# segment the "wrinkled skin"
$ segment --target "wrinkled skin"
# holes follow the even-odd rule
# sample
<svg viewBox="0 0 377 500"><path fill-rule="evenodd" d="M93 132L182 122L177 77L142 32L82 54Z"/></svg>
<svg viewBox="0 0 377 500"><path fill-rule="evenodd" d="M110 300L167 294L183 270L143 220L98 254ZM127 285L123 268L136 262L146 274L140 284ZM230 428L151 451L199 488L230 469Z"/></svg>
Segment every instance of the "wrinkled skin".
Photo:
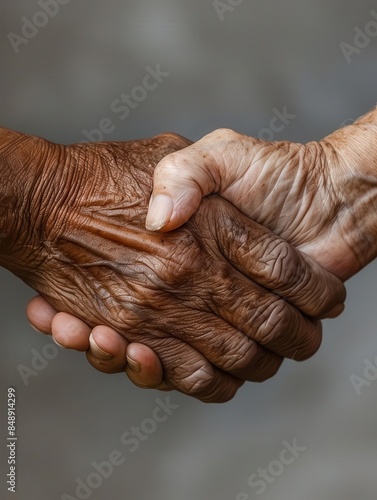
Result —
<svg viewBox="0 0 377 500"><path fill-rule="evenodd" d="M178 227L188 219L200 204L202 197L215 192L227 199L246 215L271 229L321 264L324 268L346 281L377 256L377 107L354 123L335 132L321 141L304 145L290 142L265 142L225 129L215 131L181 151L170 154L161 161L155 171L154 195L169 195L173 202L165 202L165 214L159 213L152 204L147 221L147 227L166 231ZM56 325L55 333L69 347L76 348L75 344L67 334L68 318L49 311L47 325ZM94 354L88 359L100 369L109 372L116 372L124 366L126 356L102 363ZM106 338L100 337L102 349L109 352L120 342L116 334L106 331ZM84 341L89 334L86 326L70 317L69 322L76 325L76 337ZM36 299L31 305L29 317L32 322L39 323L42 312ZM144 376L143 384L151 387L156 377ZM139 358L144 366L150 366L150 358L144 360L142 354ZM102 326L93 333L98 335ZM140 376L135 380L140 386Z"/></svg>
<svg viewBox="0 0 377 500"><path fill-rule="evenodd" d="M377 107L352 124L336 131L319 142L300 144L288 141L276 142L266 142L225 129L214 131L184 150L165 157L156 168L154 194L169 195L174 201L171 207L170 221L163 226L164 231L177 227L187 220L200 203L202 196L216 192L233 204L247 216L270 229L313 258L325 268L343 280L348 279L377 256ZM161 225L163 217L153 221L153 206L146 223L148 228L153 229Z"/></svg>
<svg viewBox="0 0 377 500"><path fill-rule="evenodd" d="M305 359L316 351L321 341L321 325L307 316L321 316L344 300L344 291L339 281L325 272L313 261L305 258L266 229L250 221L224 200L215 197L206 199L187 225L169 234L152 233L144 229L154 166L166 155L189 144L182 138L169 134L142 141L66 146L58 146L40 139L3 131L1 167L4 179L2 190L1 222L0 263L20 277L57 309L77 316L91 326L104 323L113 328L131 342L141 342L154 350L161 360L166 382L171 387L206 401L225 401L233 396L244 380L260 381L274 375L284 358ZM294 306L299 308L307 315L301 315Z"/></svg>
<svg viewBox="0 0 377 500"><path fill-rule="evenodd" d="M268 227L317 261L326 269L345 280L355 274L377 256L377 107L351 125L336 131L321 141L303 145L291 142L265 142L225 129L215 131L184 150L170 154L161 161L155 170L152 202L147 219L147 227L152 230L158 229L165 231L178 227L188 219L200 204L202 197L215 192L227 199L246 215ZM102 341L102 348L108 352L117 342L116 335L107 332L106 341ZM116 371L117 365L110 361L106 363L106 371ZM64 324L60 323L58 333L61 338L66 339Z"/></svg>

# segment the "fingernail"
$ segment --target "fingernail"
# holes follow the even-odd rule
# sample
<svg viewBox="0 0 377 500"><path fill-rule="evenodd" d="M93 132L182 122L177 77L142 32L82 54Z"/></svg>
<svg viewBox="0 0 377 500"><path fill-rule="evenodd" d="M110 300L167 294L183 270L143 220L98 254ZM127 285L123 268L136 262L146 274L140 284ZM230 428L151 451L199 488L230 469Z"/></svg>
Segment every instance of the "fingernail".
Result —
<svg viewBox="0 0 377 500"><path fill-rule="evenodd" d="M111 354L106 352L100 348L99 347L96 343L92 335L92 333L89 338L90 347L92 352L94 356L102 360L107 361L111 360L114 356Z"/></svg>
<svg viewBox="0 0 377 500"><path fill-rule="evenodd" d="M66 347L62 345L53 337L52 338L52 339L57 346L63 349L66 349Z"/></svg>
<svg viewBox="0 0 377 500"><path fill-rule="evenodd" d="M127 362L130 367L134 372L139 373L141 372L141 364L133 359L131 358L127 355Z"/></svg>
<svg viewBox="0 0 377 500"><path fill-rule="evenodd" d="M150 202L146 223L146 228L152 231L156 231L164 227L170 220L173 213L174 205L172 200L169 196L162 194L158 194L152 198Z"/></svg>

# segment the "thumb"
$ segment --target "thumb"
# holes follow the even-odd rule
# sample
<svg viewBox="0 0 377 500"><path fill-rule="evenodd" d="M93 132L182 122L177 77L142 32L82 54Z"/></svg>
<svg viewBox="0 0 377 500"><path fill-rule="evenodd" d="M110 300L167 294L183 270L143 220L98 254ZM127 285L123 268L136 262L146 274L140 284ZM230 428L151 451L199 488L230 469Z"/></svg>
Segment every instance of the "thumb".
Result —
<svg viewBox="0 0 377 500"><path fill-rule="evenodd" d="M154 185L146 221L146 229L154 231L160 230L169 231L178 227L187 222L199 206L202 198L215 191L219 184L216 180L217 167L210 155L204 155L194 144L182 150L166 156L156 167L154 175Z"/></svg>

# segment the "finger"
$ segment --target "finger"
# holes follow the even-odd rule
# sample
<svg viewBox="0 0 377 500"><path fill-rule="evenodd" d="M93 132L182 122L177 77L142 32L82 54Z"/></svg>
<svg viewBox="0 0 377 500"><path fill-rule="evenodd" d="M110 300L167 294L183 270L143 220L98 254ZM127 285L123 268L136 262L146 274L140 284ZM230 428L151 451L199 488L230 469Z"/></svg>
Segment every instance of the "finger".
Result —
<svg viewBox="0 0 377 500"><path fill-rule="evenodd" d="M302 360L309 358L319 349L322 339L322 327L319 321L313 320L302 314L285 300L265 289L253 284L240 273L226 269L223 273L222 287L213 287L211 294L212 304L215 314L234 327L236 331L249 338L261 348L266 348L258 353L264 368L267 372L276 372L276 362L281 357ZM277 359L271 357L272 353L276 355ZM255 371L255 367L251 365ZM250 378L246 380L254 380Z"/></svg>
<svg viewBox="0 0 377 500"><path fill-rule="evenodd" d="M131 358L132 368L126 365L126 372L132 382L143 388L153 388L163 390L170 390L174 388L184 393L208 402L222 402L230 399L242 384L242 381L236 379L213 368L209 362L193 349L179 340L173 339L180 350L185 353L185 363L180 362L182 357L178 357L179 367L175 358L167 346L168 356L164 344L162 356L164 360L169 384L163 380L163 370L161 362L152 349L144 345L135 343L129 345L130 350L127 360ZM115 331L107 327L100 326L95 328L93 332L95 339L95 352L98 353L98 346L101 355L105 346L108 351L112 351L113 359L100 359L92 354L93 348L87 352L88 361L98 370L107 373L115 373L124 369L127 347L127 343L123 337L117 334L111 340L113 349L109 349L109 336L114 335ZM195 363L202 366L201 370L195 369Z"/></svg>
<svg viewBox="0 0 377 500"><path fill-rule="evenodd" d="M216 233L218 240L224 242L220 249L227 260L231 263L244 275L260 286L272 292L293 305L307 315L316 318L333 317L341 313L344 308L343 303L346 297L346 291L344 285L337 277L326 271L313 259L297 250L285 241L264 227L251 221L246 217L238 212L236 217L229 205L221 202L222 216L217 218L216 225ZM204 201L219 204L219 198Z"/></svg>
<svg viewBox="0 0 377 500"><path fill-rule="evenodd" d="M230 186L241 181L246 172L250 169L250 163L253 156L255 140L242 135L228 129L218 129L204 137L195 143L162 159L155 169L154 176L154 186L146 222L147 229L169 231L178 227L187 221L199 206L202 198L210 193L223 192Z"/></svg>
<svg viewBox="0 0 377 500"><path fill-rule="evenodd" d="M215 169L215 165L207 165L206 160L198 146L194 144L183 150L166 156L157 166L154 173L154 187L146 221L146 229L155 231L162 229L166 231L174 229L185 223L200 205L202 197L214 191L216 186L215 177L211 174Z"/></svg>
<svg viewBox="0 0 377 500"><path fill-rule="evenodd" d="M212 313L201 310L191 310L186 307L183 314L177 303L175 314L163 315L154 319L154 326L167 337L173 333L179 340L184 342L201 355L214 367L233 376L243 380L259 382L264 381L274 376L280 367L282 362L281 356L261 346L243 332L235 328L231 324ZM234 303L234 297L230 300L228 295L227 302L229 310L229 303ZM176 319L184 316L184 322ZM217 287L220 294L224 293ZM227 316L228 310L222 316ZM164 337L164 344L168 339ZM241 310L245 308L241 304ZM238 316L238 312L233 315Z"/></svg>
<svg viewBox="0 0 377 500"><path fill-rule="evenodd" d="M228 401L233 398L239 388L243 385L243 381L233 376L218 369L214 366L200 353L189 345L182 341L169 335L162 333L154 332L154 335L147 338L144 335L144 343L148 345L158 356L162 365L167 385L171 388L205 402L214 402L219 403Z"/></svg>
<svg viewBox="0 0 377 500"><path fill-rule="evenodd" d="M59 345L63 347L80 351L87 351L89 348L89 337L92 329L85 323L79 319L67 313L59 312L54 317L52 321L51 330L54 339Z"/></svg>
<svg viewBox="0 0 377 500"><path fill-rule="evenodd" d="M127 347L127 365L125 370L129 379L137 386L141 388L153 388L161 390L172 390L164 380L164 375L161 363L158 357L149 347L142 344L132 343Z"/></svg>
<svg viewBox="0 0 377 500"><path fill-rule="evenodd" d="M170 390L174 388L194 396L217 401L229 398L239 386L240 382L232 380L231 390L225 391L229 383L225 385L223 390L214 388L206 394L198 388L193 388L176 376L179 372L175 369L169 385L163 379L163 369L160 360L153 350L145 345L134 343L130 344L120 335L112 329L105 326L99 326L94 329L90 338L90 348L87 353L89 363L98 370L105 373L115 373L125 370L131 381L140 388L153 388L163 390ZM187 345L186 350L191 353L188 359L192 359L196 356L209 367L209 362ZM200 381L196 382L199 387L206 383L210 386L215 385L216 380ZM176 364L176 360L169 357L167 363L168 367ZM222 372L210 370L217 374ZM184 344L178 340L178 344Z"/></svg>
<svg viewBox="0 0 377 500"><path fill-rule="evenodd" d="M86 353L89 363L98 370L104 373L116 373L123 372L127 363L126 355L128 343L124 337L111 328L102 325L94 328L90 334L89 341L89 348Z"/></svg>
<svg viewBox="0 0 377 500"><path fill-rule="evenodd" d="M26 311L27 317L29 322L34 329L41 333L47 334L51 334L51 327L53 318L57 314L57 310L53 307L44 299L40 296L36 296L28 303Z"/></svg>
<svg viewBox="0 0 377 500"><path fill-rule="evenodd" d="M93 329L89 339L90 343L90 347L87 353L87 358L91 365L98 370L105 373L116 373L125 371L130 379L134 384L144 388L166 389L167 385L163 381L163 371L160 361L157 356L151 349L144 345L135 343L129 345L125 338L114 330L106 326L98 326Z"/></svg>

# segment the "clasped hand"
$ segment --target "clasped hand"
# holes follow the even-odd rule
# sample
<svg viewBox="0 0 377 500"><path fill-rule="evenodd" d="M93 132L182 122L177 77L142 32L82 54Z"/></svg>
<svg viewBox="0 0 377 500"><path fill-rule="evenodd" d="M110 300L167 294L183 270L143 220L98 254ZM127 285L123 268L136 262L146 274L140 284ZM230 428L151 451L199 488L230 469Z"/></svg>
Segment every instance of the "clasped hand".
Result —
<svg viewBox="0 0 377 500"><path fill-rule="evenodd" d="M24 213L25 226L16 227L17 245L9 245L4 264L42 295L28 307L29 320L40 330L53 333L64 346L88 350L90 328L99 324L108 325L97 331L97 345L115 332L122 335L112 343L117 348L112 361L88 351L88 360L99 369L110 372L124 369L126 349L140 357L144 372L128 370L130 377L138 384L178 390L205 401L221 402L232 398L244 381L263 381L276 373L284 357L302 361L314 354L321 343L321 324L318 318L339 313L346 295L341 281L269 230L244 216L232 204L217 196L206 198L190 220L181 228L169 233L150 232L144 227L155 166L168 154L188 146L189 142L171 133L148 140L131 142L57 146L40 139L16 136L15 140L22 144L20 162L27 157L29 170L34 157L38 163L37 174L25 185L23 194L28 200L28 219ZM59 339L59 334L65 327L75 334Z"/></svg>

